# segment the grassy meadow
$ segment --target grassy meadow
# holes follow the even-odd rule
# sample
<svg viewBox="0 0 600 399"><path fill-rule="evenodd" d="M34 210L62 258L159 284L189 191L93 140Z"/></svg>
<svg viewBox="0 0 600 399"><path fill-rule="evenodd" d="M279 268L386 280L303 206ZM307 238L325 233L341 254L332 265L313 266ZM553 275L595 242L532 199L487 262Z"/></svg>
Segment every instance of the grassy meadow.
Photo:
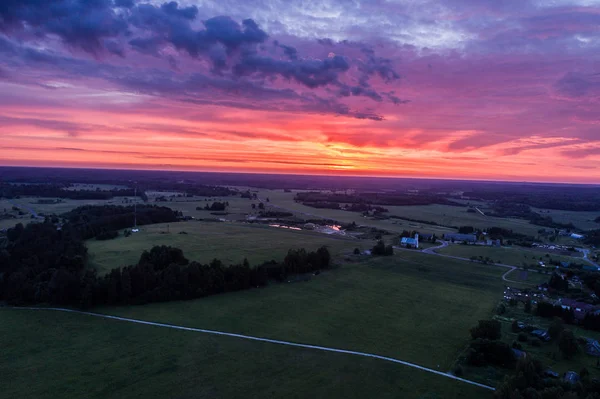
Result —
<svg viewBox="0 0 600 399"><path fill-rule="evenodd" d="M338 268L324 272L307 282L273 284L265 288L209 297L191 301L150 304L151 305L97 309L103 313L180 325L210 329L374 353L398 358L447 372L469 338L469 329L480 319L488 318L502 292L502 269L432 256L416 252L405 252L391 257L344 263Z"/></svg>
<svg viewBox="0 0 600 399"><path fill-rule="evenodd" d="M543 262L547 263L551 260L584 263L581 253L572 253L576 256L569 256L559 255L549 252L545 252L541 250L530 249L519 247L494 247L475 245L467 245L456 244L435 250L441 254L449 255L467 258L474 256L478 257L481 256L490 258L496 263L502 263L521 267L524 262L528 264L538 264L541 256Z"/></svg>
<svg viewBox="0 0 600 399"><path fill-rule="evenodd" d="M351 254L354 248L367 249L372 247L375 242L370 240L360 240L329 235L308 231L300 231L277 228L259 224L190 221L167 224L140 226L140 232L126 238L122 235L114 240L103 241L91 240L86 243L89 249L90 264L102 274L116 267L137 263L142 252L156 245L168 245L181 248L188 259L208 263L215 257L228 264L241 263L245 257L253 265L274 259L283 260L289 248L304 248L308 250L314 250L323 245L328 246L333 255ZM184 231L188 234L178 234Z"/></svg>
<svg viewBox="0 0 600 399"><path fill-rule="evenodd" d="M0 372L3 381L0 398L42 399L49 398L218 398L399 398L492 398L491 393L483 389L406 367L377 360L277 345L134 324L79 315L40 311L0 309L0 334L3 346L0 356Z"/></svg>

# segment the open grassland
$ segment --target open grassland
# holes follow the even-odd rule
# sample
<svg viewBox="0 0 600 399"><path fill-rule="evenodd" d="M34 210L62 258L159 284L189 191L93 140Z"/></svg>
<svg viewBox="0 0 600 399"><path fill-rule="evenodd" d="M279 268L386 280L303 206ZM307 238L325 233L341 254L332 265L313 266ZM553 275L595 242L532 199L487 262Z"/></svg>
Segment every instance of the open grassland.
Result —
<svg viewBox="0 0 600 399"><path fill-rule="evenodd" d="M526 271L518 269L516 269L507 274L506 277L510 280L520 282L524 284L530 285L529 289L533 285L537 285L541 284L546 283L550 280L550 275L545 273L551 273L551 270L545 270L544 273L541 273L536 270L530 270ZM514 284L510 284L511 286Z"/></svg>
<svg viewBox="0 0 600 399"><path fill-rule="evenodd" d="M453 244L435 251L442 254L468 258L473 256L477 257L481 256L485 258L487 257L491 258L493 262L506 264L520 267L525 263L528 265L537 264L541 261L547 263L551 260L581 263L585 263L580 253L573 253L574 256L565 256L539 250L530 249L519 247L493 247L477 245L469 245Z"/></svg>
<svg viewBox="0 0 600 399"><path fill-rule="evenodd" d="M492 398L492 393L483 389L399 365L376 360L277 345L127 323L79 315L40 311L0 309L0 331L3 347L0 353L0 372L3 381L0 398L170 398L399 398Z"/></svg>
<svg viewBox="0 0 600 399"><path fill-rule="evenodd" d="M389 210L389 215L439 224L437 226L425 223L396 219L379 220L371 218L366 218L358 213L339 210L313 208L294 201L296 191L289 193L278 190L259 190L259 198L269 198L271 206L279 206L307 216L330 218L347 223L354 222L358 224L380 228L395 232L401 232L405 230L418 230L424 233L434 233L440 236L445 233L453 233L457 230L443 226L472 226L478 228L500 227L536 237L541 226L534 225L523 219L491 217L477 213L469 213L465 207L435 204L431 205L409 206L383 206Z"/></svg>
<svg viewBox="0 0 600 399"><path fill-rule="evenodd" d="M227 264L240 263L246 258L254 265L270 260L282 260L291 248L304 248L308 250L314 250L323 245L328 246L332 255L351 254L354 248L369 249L374 245L374 241L353 239L327 235L310 231L298 231L278 228L257 224L189 221L176 223L142 226L139 232L129 237L120 236L113 240L103 241L91 240L87 242L90 255L90 263L101 275L116 267L135 264L144 250L148 250L157 245L167 245L181 248L188 259L208 263L215 257ZM188 234L178 234L184 231Z"/></svg>
<svg viewBox="0 0 600 399"><path fill-rule="evenodd" d="M394 357L447 372L468 341L469 329L480 319L488 318L493 311L496 300L502 295L501 268L451 260L415 252L404 252L395 256L344 264L339 268L327 271L307 282L275 284L266 288L215 296L184 302L161 303L135 307L101 308L101 312L134 318L209 329L373 353Z"/></svg>
<svg viewBox="0 0 600 399"><path fill-rule="evenodd" d="M259 190L259 197L263 199L269 198L270 202L265 204L267 208L272 207L277 210L277 206L296 213L299 216L307 218L320 218L333 219L345 223L350 223L354 222L359 225L363 225L391 231L399 233L405 230L418 230L423 233L434 233L439 236L445 233L455 232L454 229L445 228L441 226L435 226L421 223L390 219L382 220L364 217L359 213L340 210L313 208L294 201L295 192L287 193L280 190ZM415 214L411 218L420 219Z"/></svg>
<svg viewBox="0 0 600 399"><path fill-rule="evenodd" d="M166 206L174 210L181 211L184 216L191 216L197 218L221 218L229 220L244 220L248 214L258 215L259 209L252 209L252 204L258 205L260 201L243 198L231 196L232 197L213 197L175 198L171 201L163 202L154 202L150 201L149 204L153 204ZM228 202L229 206L226 211L229 215L212 215L211 211L203 210L196 210L197 207L203 208L207 205L210 205L214 202Z"/></svg>
<svg viewBox="0 0 600 399"><path fill-rule="evenodd" d="M532 210L539 213L544 216L550 216L555 221L561 223L573 223L578 228L586 230L591 229L596 229L600 228L600 223L595 222L595 219L600 216L600 212L587 212L573 211L557 210L539 209L533 208Z"/></svg>
<svg viewBox="0 0 600 399"><path fill-rule="evenodd" d="M473 213L467 212L467 208L455 206L432 204L433 205L410 206L386 206L389 210L389 214L401 217L405 217L429 221L448 226L472 226L476 228L480 228L499 227L512 230L516 232L533 236L537 236L540 227L532 224L525 220L512 218L501 218L481 215L479 212Z"/></svg>

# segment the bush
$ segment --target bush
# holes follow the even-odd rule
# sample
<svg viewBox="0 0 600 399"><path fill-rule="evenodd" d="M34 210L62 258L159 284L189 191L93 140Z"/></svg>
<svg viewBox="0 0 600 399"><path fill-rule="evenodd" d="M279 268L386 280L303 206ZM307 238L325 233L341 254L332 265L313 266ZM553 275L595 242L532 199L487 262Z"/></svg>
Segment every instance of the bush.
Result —
<svg viewBox="0 0 600 399"><path fill-rule="evenodd" d="M522 350L522 345L517 342L518 341L513 341L512 345L511 346L513 349Z"/></svg>
<svg viewBox="0 0 600 399"><path fill-rule="evenodd" d="M537 338L532 338L532 340L530 342L531 346L536 347L541 347L541 341Z"/></svg>
<svg viewBox="0 0 600 399"><path fill-rule="evenodd" d="M576 340L575 336L571 330L565 330L561 332L559 339L558 346L563 356L567 359L569 359L579 352L579 347Z"/></svg>
<svg viewBox="0 0 600 399"><path fill-rule="evenodd" d="M520 329L518 325L518 321L516 320L514 320L511 325L511 328L512 332L516 333L520 331Z"/></svg>
<svg viewBox="0 0 600 399"><path fill-rule="evenodd" d="M548 329L548 333L553 340L559 338L559 337L564 330L564 324L563 320L559 317L554 317Z"/></svg>
<svg viewBox="0 0 600 399"><path fill-rule="evenodd" d="M354 255L360 255L361 252L359 248L355 248L353 252Z"/></svg>
<svg viewBox="0 0 600 399"><path fill-rule="evenodd" d="M501 334L501 325L499 321L495 320L480 320L478 325L470 330L471 335L472 339L483 338L483 339L496 340L500 338Z"/></svg>
<svg viewBox="0 0 600 399"><path fill-rule="evenodd" d="M526 342L528 341L528 337L527 334L523 333L519 333L518 337L518 341L522 342Z"/></svg>
<svg viewBox="0 0 600 399"><path fill-rule="evenodd" d="M372 255L381 256L388 256L393 255L393 247L390 245L386 246L383 240L381 240L377 242L377 243L372 249L371 251Z"/></svg>
<svg viewBox="0 0 600 399"><path fill-rule="evenodd" d="M456 365L453 370L453 374L458 377L462 376L464 373L463 367L460 365Z"/></svg>

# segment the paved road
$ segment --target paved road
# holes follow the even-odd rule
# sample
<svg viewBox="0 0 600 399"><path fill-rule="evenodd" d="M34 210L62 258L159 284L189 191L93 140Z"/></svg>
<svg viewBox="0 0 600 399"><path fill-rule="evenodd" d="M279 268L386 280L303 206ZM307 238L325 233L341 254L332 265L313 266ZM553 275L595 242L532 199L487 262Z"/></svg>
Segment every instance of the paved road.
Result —
<svg viewBox="0 0 600 399"><path fill-rule="evenodd" d="M451 379L493 391L495 388L446 373L401 360L389 357L368 353L313 345L297 343L232 333L173 325L108 315L63 308L16 307L10 309L19 310L45 310L74 313L108 319L153 326L208 334L230 337L249 340L303 348L322 351L339 353L382 360L392 362Z"/></svg>
<svg viewBox="0 0 600 399"><path fill-rule="evenodd" d="M596 267L600 267L600 265L599 265L591 260L590 258L589 260L589 254L590 250L588 249L578 248L578 251L582 252L584 256L584 260Z"/></svg>

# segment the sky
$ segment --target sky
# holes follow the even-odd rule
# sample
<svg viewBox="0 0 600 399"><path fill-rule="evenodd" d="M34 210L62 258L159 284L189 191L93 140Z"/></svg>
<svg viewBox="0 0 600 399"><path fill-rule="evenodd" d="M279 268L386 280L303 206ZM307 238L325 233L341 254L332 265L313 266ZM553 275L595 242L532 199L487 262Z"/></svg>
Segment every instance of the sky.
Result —
<svg viewBox="0 0 600 399"><path fill-rule="evenodd" d="M172 1L106 0L1 0L0 5L0 165L43 166L414 177L600 183L600 0L266 0Z"/></svg>

